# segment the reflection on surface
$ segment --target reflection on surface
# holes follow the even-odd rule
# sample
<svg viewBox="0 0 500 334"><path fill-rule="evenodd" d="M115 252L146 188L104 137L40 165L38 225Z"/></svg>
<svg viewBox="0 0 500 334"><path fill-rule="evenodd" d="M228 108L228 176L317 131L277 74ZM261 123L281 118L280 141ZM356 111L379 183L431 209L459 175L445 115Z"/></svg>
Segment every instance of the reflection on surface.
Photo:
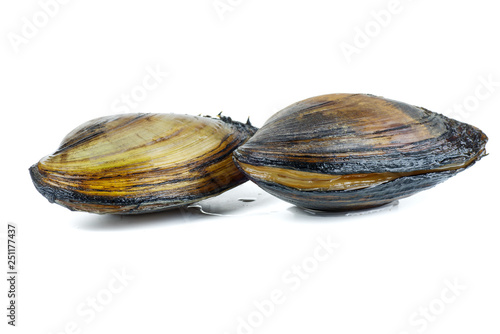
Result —
<svg viewBox="0 0 500 334"><path fill-rule="evenodd" d="M185 208L178 208L169 210L145 214L129 215L110 215L112 214L101 215L85 213L81 213L81 219L77 219L76 227L86 230L93 231L116 230L141 229L149 227L153 227L159 225L172 225L188 223L208 218L195 209Z"/></svg>
<svg viewBox="0 0 500 334"><path fill-rule="evenodd" d="M355 211L333 212L320 211L298 207L277 198L267 193L251 182L248 182L240 186L215 197L192 204L187 207L146 214L132 215L101 215L81 213L81 219L76 219L76 228L92 231L121 230L154 227L160 225L174 225L206 221L210 217L236 217L269 216L276 214L291 215L295 218L305 222L314 217L336 217L340 218L354 216L369 215L393 210L398 207L399 202L395 201L379 207ZM326 223L333 220L325 220Z"/></svg>
<svg viewBox="0 0 500 334"><path fill-rule="evenodd" d="M349 211L340 211L334 212L314 210L295 206L288 208L288 212L289 211L297 215L307 216L326 217L341 217L358 216L372 214L386 211L390 211L398 207L400 201L393 201L393 202L377 207L373 208L357 210Z"/></svg>
<svg viewBox="0 0 500 334"><path fill-rule="evenodd" d="M214 216L226 216L230 217L241 216L250 216L280 212L285 210L292 205L285 202L271 195L264 191L252 182L246 182L246 183L222 194L218 196L189 205L188 208L197 210L202 214Z"/></svg>

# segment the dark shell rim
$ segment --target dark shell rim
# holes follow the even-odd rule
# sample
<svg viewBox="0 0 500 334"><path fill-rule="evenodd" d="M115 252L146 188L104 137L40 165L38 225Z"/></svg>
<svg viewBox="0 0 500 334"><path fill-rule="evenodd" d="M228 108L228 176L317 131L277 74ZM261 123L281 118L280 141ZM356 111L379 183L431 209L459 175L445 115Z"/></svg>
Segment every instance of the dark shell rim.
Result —
<svg viewBox="0 0 500 334"><path fill-rule="evenodd" d="M282 200L302 208L323 211L340 212L345 211L345 212L372 208L409 197L417 193L431 188L445 181L449 178L468 168L466 167L461 169L427 173L402 177L380 184L370 187L352 190L336 190L328 191L312 190L304 191L278 184L248 178L255 183L265 191ZM350 202L342 202L338 199L329 199L322 204L317 201L308 201L309 197L317 196L326 197L332 195L352 195L353 197L360 196ZM404 192L399 194L390 192L384 193L386 197L380 197L380 192L390 190L394 185L409 182L407 186L409 188ZM301 199L297 200L284 194L290 194L299 195ZM430 179L433 181L426 185L424 183ZM366 197L367 195L371 196L369 202ZM365 204L375 202L377 204ZM423 186L419 189L417 185Z"/></svg>
<svg viewBox="0 0 500 334"><path fill-rule="evenodd" d="M73 211L93 212L84 210L77 210L62 204L60 201L69 202L77 204L81 204L125 207L136 206L136 208L126 211L141 211L141 206L154 205L160 205L163 207L154 211L166 210L188 205L208 198L216 196L248 181L246 175L232 183L210 192L194 195L171 198L159 196L152 196L130 197L120 196L114 197L108 196L88 195L72 190L58 188L47 184L43 181L43 177L40 173L36 163L28 169L34 185L38 192L50 202L59 204ZM115 213L123 214L118 207Z"/></svg>

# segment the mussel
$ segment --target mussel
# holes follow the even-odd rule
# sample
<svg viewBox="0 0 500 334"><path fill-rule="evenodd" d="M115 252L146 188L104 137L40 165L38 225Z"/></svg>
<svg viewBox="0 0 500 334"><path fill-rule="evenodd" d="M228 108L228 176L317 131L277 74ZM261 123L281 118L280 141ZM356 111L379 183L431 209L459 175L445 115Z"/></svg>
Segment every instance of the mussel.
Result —
<svg viewBox="0 0 500 334"><path fill-rule="evenodd" d="M355 210L380 206L432 187L471 166L485 155L486 135L475 127L446 117L423 108L384 98L365 94L332 94L312 98L296 103L276 113L246 143L235 150L233 156L240 169L253 181L266 191L284 200L304 208L332 211Z"/></svg>
<svg viewBox="0 0 500 334"><path fill-rule="evenodd" d="M159 211L186 205L221 193L248 180L235 165L232 159L232 151L246 141L256 130L249 122L245 124L233 121L227 117L215 118L174 114L123 114L94 119L76 128L65 137L57 151L45 157L29 169L35 186L40 193L49 200L69 209L96 213L131 214Z"/></svg>

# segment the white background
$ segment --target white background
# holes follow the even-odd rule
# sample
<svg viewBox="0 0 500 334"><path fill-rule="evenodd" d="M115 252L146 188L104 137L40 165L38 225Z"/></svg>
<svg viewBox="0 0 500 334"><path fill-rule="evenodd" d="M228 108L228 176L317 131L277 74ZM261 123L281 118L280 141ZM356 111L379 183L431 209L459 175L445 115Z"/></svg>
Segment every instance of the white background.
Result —
<svg viewBox="0 0 500 334"><path fill-rule="evenodd" d="M1 175L1 332L18 333L232 333L498 333L500 329L500 231L498 215L498 154L500 97L499 42L500 21L492 0L460 1L401 0L397 6L388 1L303 1L221 0L227 11L217 12L212 0L176 1L71 1L52 8L52 17L45 21L40 3L33 0L3 1L0 8L1 41L0 45ZM66 133L89 119L116 113L122 95L139 89L150 69L169 73L129 112L167 112L216 115L220 112L244 122L248 116L259 127L275 112L299 100L327 93L370 93L422 106L478 126L489 136L488 156L468 170L434 188L400 201L398 206L356 215L314 215L274 198L249 183L202 204L204 210L217 215L208 215L195 208L135 217L103 216L72 212L47 201L33 187L27 168L55 150ZM18 327L7 326L6 231L9 221L18 227ZM311 259L320 241L335 240L339 245L332 254L322 253L322 262ZM293 265L304 266L311 272L302 278L290 272ZM265 303L276 290L283 293L280 304ZM358 49L347 58L341 49L348 44ZM125 272L125 284L113 279L118 272ZM99 311L93 311L89 303L95 297ZM30 33L27 20L40 26ZM243 203L239 198L256 198L254 202ZM454 294L446 285L459 284ZM256 304L267 305L267 311L260 311Z"/></svg>

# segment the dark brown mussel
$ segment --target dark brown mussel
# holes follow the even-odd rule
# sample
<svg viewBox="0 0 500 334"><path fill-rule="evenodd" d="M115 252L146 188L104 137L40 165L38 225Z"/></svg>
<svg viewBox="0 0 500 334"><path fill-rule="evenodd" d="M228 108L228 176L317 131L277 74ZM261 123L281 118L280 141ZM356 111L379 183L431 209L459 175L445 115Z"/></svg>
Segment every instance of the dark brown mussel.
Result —
<svg viewBox="0 0 500 334"><path fill-rule="evenodd" d="M214 118L174 114L124 114L94 119L78 127L66 136L57 151L41 160L30 168L31 177L38 191L51 202L59 204L69 209L97 213L132 214L158 211L186 205L221 193L246 181L246 176L233 164L232 151L246 141L257 130L248 123L242 124L225 117Z"/></svg>
<svg viewBox="0 0 500 334"><path fill-rule="evenodd" d="M265 190L282 199L298 206L312 209L334 211L362 209L383 205L432 187L469 167L485 155L486 135L477 128L422 108L385 98L362 94L333 94L311 98L294 104L273 115L252 138L234 152L234 159L247 176Z"/></svg>

